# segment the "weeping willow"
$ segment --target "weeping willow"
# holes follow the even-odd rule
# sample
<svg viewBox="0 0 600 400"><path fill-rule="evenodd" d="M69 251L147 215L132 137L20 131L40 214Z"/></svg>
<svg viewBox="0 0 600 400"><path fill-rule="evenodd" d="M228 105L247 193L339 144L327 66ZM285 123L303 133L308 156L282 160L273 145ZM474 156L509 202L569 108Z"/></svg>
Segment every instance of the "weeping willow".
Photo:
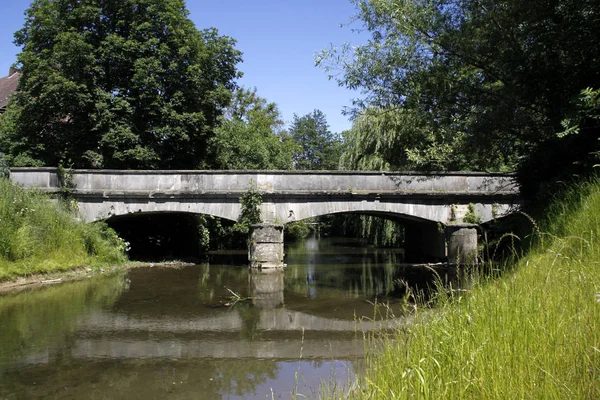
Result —
<svg viewBox="0 0 600 400"><path fill-rule="evenodd" d="M364 238L370 244L380 247L402 247L404 240L404 228L399 222L369 215L345 214L338 214L329 216L321 221L321 231L330 236L338 236Z"/></svg>
<svg viewBox="0 0 600 400"><path fill-rule="evenodd" d="M499 147L495 157L489 157L488 150L501 146L500 142L486 142L484 147L480 142L474 142L462 128L462 122L457 120L444 123L416 108L396 107L380 108L374 107L366 109L356 118L351 129L344 133L345 148L340 158L340 168L347 170L377 170L382 171L415 170L443 171L448 170L505 170L513 164L504 155Z"/></svg>

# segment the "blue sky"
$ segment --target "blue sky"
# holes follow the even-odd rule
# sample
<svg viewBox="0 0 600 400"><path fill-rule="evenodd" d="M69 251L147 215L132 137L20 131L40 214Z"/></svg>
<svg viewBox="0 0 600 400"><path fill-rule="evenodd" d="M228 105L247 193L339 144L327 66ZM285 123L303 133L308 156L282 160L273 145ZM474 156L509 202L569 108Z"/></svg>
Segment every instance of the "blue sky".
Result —
<svg viewBox="0 0 600 400"><path fill-rule="evenodd" d="M239 83L248 88L256 87L259 95L277 104L286 122L291 122L294 114L303 115L318 109L324 112L333 132L340 132L351 126L346 116L341 115L342 108L349 105L357 93L341 88L333 81L328 80L326 72L314 66L314 56L317 51L347 42L357 44L361 38L348 27L340 28L340 24L348 23L355 10L349 0L186 0L190 16L199 29L216 27L221 34L231 36L238 41L237 48L244 53L244 62L239 68L245 74ZM25 12L32 0L3 0L0 18L0 76L5 76L20 49L13 44L13 33L23 25Z"/></svg>

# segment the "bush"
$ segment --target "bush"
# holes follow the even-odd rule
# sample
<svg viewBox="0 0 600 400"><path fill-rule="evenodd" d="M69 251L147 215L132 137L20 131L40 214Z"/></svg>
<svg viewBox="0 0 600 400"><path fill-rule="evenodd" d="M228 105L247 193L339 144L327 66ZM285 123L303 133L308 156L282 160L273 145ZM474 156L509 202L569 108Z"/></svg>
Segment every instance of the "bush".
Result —
<svg viewBox="0 0 600 400"><path fill-rule="evenodd" d="M305 239L310 233L311 229L308 224L304 221L296 221L290 223L286 225L285 235L285 239L292 241Z"/></svg>
<svg viewBox="0 0 600 400"><path fill-rule="evenodd" d="M5 178L0 178L0 280L9 279L22 275L68 269L84 265L95 266L109 264L119 264L126 261L126 243L119 238L114 231L102 223L86 224L76 220L74 215L60 202L52 200L39 191L23 189L14 185Z"/></svg>

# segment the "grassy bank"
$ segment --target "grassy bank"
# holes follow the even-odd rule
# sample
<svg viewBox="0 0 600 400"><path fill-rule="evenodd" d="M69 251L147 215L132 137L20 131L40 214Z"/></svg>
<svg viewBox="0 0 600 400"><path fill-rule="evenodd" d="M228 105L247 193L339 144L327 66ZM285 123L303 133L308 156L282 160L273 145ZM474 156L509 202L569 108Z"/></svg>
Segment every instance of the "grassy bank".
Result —
<svg viewBox="0 0 600 400"><path fill-rule="evenodd" d="M125 243L110 229L103 224L87 224L76 221L72 212L58 202L50 202L48 197L37 191L27 191L17 187L4 178L0 178L0 281L14 279L21 276L67 270L81 266L100 267L104 265L121 264L127 260L125 253Z"/></svg>
<svg viewBox="0 0 600 400"><path fill-rule="evenodd" d="M359 381L352 397L360 398L489 399L532 398L581 399L600 398L600 182L594 181L574 188L551 207L546 219L540 222L535 234L537 239L533 249L515 265L514 269L495 279L481 279L475 282L470 293L439 299L439 309L431 312L416 312L416 323L383 340L384 351L369 355L366 377Z"/></svg>

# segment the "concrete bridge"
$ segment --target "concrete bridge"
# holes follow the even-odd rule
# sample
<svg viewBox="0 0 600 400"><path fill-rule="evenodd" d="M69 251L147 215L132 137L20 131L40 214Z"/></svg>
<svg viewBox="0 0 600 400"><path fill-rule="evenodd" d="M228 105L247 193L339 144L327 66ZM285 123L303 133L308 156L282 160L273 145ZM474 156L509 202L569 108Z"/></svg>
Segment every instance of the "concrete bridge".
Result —
<svg viewBox="0 0 600 400"><path fill-rule="evenodd" d="M436 259L448 258L461 261L476 248L476 229L463 223L466 216L476 217L482 223L505 215L519 206L519 189L512 174L499 174L464 172L428 173L396 172L332 171L148 171L123 170L71 170L66 178L79 205L79 211L83 220L91 222L134 213L180 212L204 214L237 221L241 213L240 196L250 189L258 189L262 194L261 216L265 225L258 228L252 242L259 244L252 254L258 254L259 265L271 264L265 260L259 260L263 248L267 254L277 247L277 258L283 258L283 225L290 222L336 213L361 213L402 220L406 228L406 245ZM9 176L14 183L52 193L59 192L64 183L56 168L12 168ZM439 223L446 227L446 233L440 232Z"/></svg>

